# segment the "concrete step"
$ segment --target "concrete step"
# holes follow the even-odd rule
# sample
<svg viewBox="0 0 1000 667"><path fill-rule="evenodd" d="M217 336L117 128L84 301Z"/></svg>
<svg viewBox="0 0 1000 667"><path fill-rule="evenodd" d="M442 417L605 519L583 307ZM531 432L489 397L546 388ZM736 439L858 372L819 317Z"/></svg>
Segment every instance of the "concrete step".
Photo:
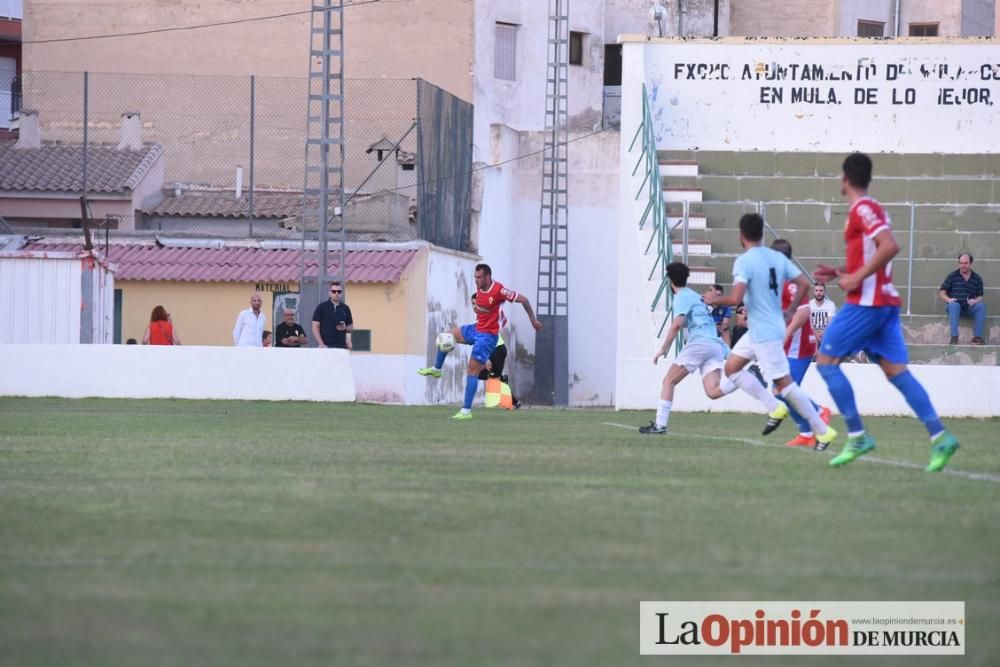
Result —
<svg viewBox="0 0 1000 667"><path fill-rule="evenodd" d="M688 225L688 230L703 230L707 228L707 218L702 214L692 215L689 214ZM676 230L679 234L683 220L683 214L674 215L668 214L666 220L668 227L672 230Z"/></svg>
<svg viewBox="0 0 1000 667"><path fill-rule="evenodd" d="M702 174L724 175L803 176L834 177L839 178L846 153L833 153L698 151L658 151L659 160L680 160L697 161ZM929 154L873 154L876 179L893 176L907 177L970 176L1000 176L1000 154L955 155Z"/></svg>
<svg viewBox="0 0 1000 667"><path fill-rule="evenodd" d="M706 266L689 266L690 270L690 275L688 281L689 285L711 285L717 282L717 273L712 267Z"/></svg>
<svg viewBox="0 0 1000 667"><path fill-rule="evenodd" d="M1000 365L999 358L1000 347L989 345L977 346L967 345L915 344L909 343L908 347L911 364L968 365L982 365L995 366Z"/></svg>
<svg viewBox="0 0 1000 667"><path fill-rule="evenodd" d="M725 175L701 174L696 180L696 186L704 189L704 201L781 201L838 203L842 200L840 178L808 176L742 175L735 176ZM1000 201L1000 179L993 178L956 176L931 178L883 177L873 182L871 195L882 202L911 202L916 204L963 205L976 204L985 205Z"/></svg>
<svg viewBox="0 0 1000 667"><path fill-rule="evenodd" d="M907 342L926 344L946 344L950 338L950 328L947 317L943 313L937 314L903 316L902 320ZM996 342L1000 341L1000 316L987 317L984 338L988 341ZM959 339L961 343L968 344L973 335L972 320L967 318L961 318L959 329Z"/></svg>
<svg viewBox="0 0 1000 667"><path fill-rule="evenodd" d="M698 161L693 160L668 160L659 164L661 178L682 177L697 177L699 173Z"/></svg>
<svg viewBox="0 0 1000 667"><path fill-rule="evenodd" d="M702 190L695 188L674 188L664 188L663 195L665 203L672 204L687 202L698 202L702 201Z"/></svg>
<svg viewBox="0 0 1000 667"><path fill-rule="evenodd" d="M712 247L710 242L704 241L689 240L688 247L688 256L712 256ZM675 238L672 245L672 251L675 258L679 258L683 256L683 244Z"/></svg>

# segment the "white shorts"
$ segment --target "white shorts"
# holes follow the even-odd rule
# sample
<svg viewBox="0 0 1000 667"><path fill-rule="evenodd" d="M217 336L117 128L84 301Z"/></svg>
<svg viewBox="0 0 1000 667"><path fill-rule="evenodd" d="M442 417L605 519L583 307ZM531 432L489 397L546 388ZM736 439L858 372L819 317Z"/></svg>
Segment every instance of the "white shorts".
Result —
<svg viewBox="0 0 1000 667"><path fill-rule="evenodd" d="M715 370L720 370L723 366L727 351L722 343L704 340L696 340L686 344L675 358L672 363L684 367L690 374L699 369L703 376Z"/></svg>
<svg viewBox="0 0 1000 667"><path fill-rule="evenodd" d="M768 379L773 380L790 375L790 369L787 357L784 350L782 341L771 341L759 343L754 341L749 332L740 338L732 350L731 354L753 361L757 362L763 373Z"/></svg>

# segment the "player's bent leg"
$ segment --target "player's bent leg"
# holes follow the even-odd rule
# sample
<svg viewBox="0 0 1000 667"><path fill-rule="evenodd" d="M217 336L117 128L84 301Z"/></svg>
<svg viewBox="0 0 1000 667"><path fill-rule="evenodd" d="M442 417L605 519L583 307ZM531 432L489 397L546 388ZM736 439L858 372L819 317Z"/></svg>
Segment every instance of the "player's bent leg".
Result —
<svg viewBox="0 0 1000 667"><path fill-rule="evenodd" d="M686 367L675 363L670 368L664 378L662 385L660 398L655 418L650 424L639 428L639 432L645 434L665 434L672 406L674 387L690 373Z"/></svg>

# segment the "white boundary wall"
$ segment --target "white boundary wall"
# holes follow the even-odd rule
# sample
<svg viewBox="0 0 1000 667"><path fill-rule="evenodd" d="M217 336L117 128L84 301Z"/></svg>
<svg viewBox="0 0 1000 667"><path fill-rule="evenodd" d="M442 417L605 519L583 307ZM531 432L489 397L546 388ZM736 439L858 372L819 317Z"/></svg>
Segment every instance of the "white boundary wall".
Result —
<svg viewBox="0 0 1000 667"><path fill-rule="evenodd" d="M943 417L1000 417L1000 366L968 366L912 365L909 370L925 386L938 413ZM873 364L846 363L841 365L853 386L858 407L862 415L913 415L903 397L885 378L880 368ZM616 402L617 409L656 409L663 377L672 362L672 357L652 365L652 351L647 359L626 359L623 364L625 382ZM700 374L687 377L676 389L672 410L680 412L708 411L715 412L750 412L764 414L763 406L740 390L715 402L705 397ZM813 399L837 412L836 406L826 389L825 383L814 368L810 368L802 385Z"/></svg>
<svg viewBox="0 0 1000 667"><path fill-rule="evenodd" d="M299 400L349 402L355 400L354 380L348 353L342 350L259 348L235 348L196 346L67 345L0 345L0 396L51 396L66 397L223 399L246 400Z"/></svg>
<svg viewBox="0 0 1000 667"><path fill-rule="evenodd" d="M657 39L647 43L643 37L641 79L647 83L659 149L814 151L825 152L1000 153L1000 42L992 39L905 39L885 41L866 39L759 39L731 38L715 41ZM636 80L623 76L623 97L635 94ZM637 52L626 48L627 58Z"/></svg>

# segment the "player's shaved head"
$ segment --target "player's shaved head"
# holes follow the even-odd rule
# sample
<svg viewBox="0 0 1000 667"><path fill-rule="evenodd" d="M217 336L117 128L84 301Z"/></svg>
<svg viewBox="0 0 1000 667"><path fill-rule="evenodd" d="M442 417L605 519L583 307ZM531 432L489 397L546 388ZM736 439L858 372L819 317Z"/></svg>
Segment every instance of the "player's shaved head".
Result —
<svg viewBox="0 0 1000 667"><path fill-rule="evenodd" d="M792 258L792 246L790 242L785 239L776 239L770 247L774 250L780 252L790 259Z"/></svg>
<svg viewBox="0 0 1000 667"><path fill-rule="evenodd" d="M476 264L475 271L479 272L481 271L484 275L488 276L492 276L492 271L489 265L484 263Z"/></svg>

